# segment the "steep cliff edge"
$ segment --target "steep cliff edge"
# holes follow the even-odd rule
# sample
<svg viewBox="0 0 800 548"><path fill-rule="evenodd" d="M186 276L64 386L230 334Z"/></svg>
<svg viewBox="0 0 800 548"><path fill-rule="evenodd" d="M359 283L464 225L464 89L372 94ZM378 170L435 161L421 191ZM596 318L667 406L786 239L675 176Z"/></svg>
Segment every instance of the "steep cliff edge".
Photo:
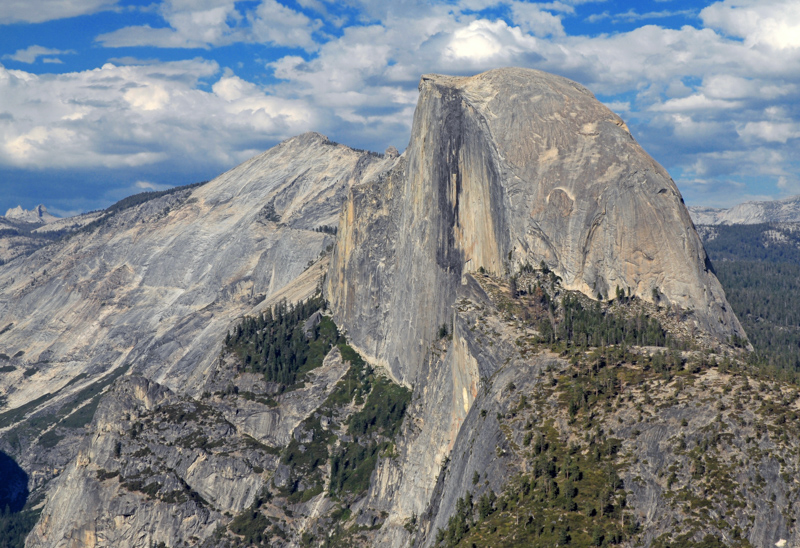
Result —
<svg viewBox="0 0 800 548"><path fill-rule="evenodd" d="M744 334L712 272L679 192L667 172L639 147L620 118L596 100L588 90L561 77L527 69L498 69L469 78L423 75L409 147L395 167L381 179L352 190L342 218L327 288L336 320L346 327L355 344L375 360L388 365L395 377L410 385L437 327L447 322L463 274L481 269L498 274L512 274L523 265L544 262L562 278L566 287L594 297L613 295L617 287L636 296L693 310L697 327L721 339Z"/></svg>

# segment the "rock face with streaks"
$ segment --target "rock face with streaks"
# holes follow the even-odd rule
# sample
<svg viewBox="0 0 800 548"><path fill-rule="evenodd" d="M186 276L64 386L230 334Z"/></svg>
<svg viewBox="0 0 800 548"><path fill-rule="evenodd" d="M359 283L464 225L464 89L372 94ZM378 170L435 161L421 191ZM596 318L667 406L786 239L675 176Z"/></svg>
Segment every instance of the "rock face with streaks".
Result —
<svg viewBox="0 0 800 548"><path fill-rule="evenodd" d="M375 360L388 366L397 379L414 384L419 363L438 326L450 322L451 306L464 274L482 269L495 274L511 274L526 264L545 263L562 278L566 287L593 296L612 296L617 287L636 296L693 310L697 326L721 339L744 334L713 273L680 194L670 176L633 139L624 123L582 86L557 76L527 69L498 69L469 78L423 75L409 147L392 170L366 185L353 188L340 223L341 231L327 286L335 316L348 330L356 346Z"/></svg>
<svg viewBox="0 0 800 548"><path fill-rule="evenodd" d="M23 375L22 370L0 377L0 387L10 407L17 407L46 392L60 397L68 383L80 374L98 375L127 363L134 371L174 388L200 385L231 322L299 277L333 242L333 237L317 228L333 225L350 186L392 162L377 155L357 152L311 132L286 141L202 186L170 194L109 215L92 230L83 230L26 258L10 262L0 270L0 316L6 328L0 338L0 350L9 356L20 355L19 363L35 373Z"/></svg>

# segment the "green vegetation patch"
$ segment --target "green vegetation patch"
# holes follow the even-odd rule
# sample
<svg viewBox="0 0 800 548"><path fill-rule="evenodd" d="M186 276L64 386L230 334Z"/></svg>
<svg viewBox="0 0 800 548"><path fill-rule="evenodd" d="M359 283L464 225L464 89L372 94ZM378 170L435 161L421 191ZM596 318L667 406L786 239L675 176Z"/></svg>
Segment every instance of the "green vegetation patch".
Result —
<svg viewBox="0 0 800 548"><path fill-rule="evenodd" d="M228 530L234 534L240 537L246 546L268 547L273 534L276 534L277 526L273 526L272 532L267 529L273 524L260 510L263 505L271 500L271 495L267 489L264 489L251 506L236 516L228 526ZM224 531L219 531L218 535L220 539Z"/></svg>
<svg viewBox="0 0 800 548"><path fill-rule="evenodd" d="M26 538L39 519L41 509L34 510L33 507L39 504L43 498L38 497L34 500L28 500L24 508L19 512L12 512L6 507L0 507L0 539L2 539L2 546L6 548L24 548Z"/></svg>
<svg viewBox="0 0 800 548"><path fill-rule="evenodd" d="M339 335L336 325L330 318L321 316L317 325L310 326L306 332L303 328L305 323L314 313L325 307L325 301L320 295L295 306L281 303L256 317L245 317L232 333L226 335L225 344L226 348L238 356L246 370L264 375L265 381L279 383L283 390L290 389L298 383L306 373L322 365L323 359L334 345L345 340Z"/></svg>
<svg viewBox="0 0 800 548"><path fill-rule="evenodd" d="M392 452L394 447L393 440L398 432L407 408L411 400L411 391L382 376L376 376L369 367L366 381L372 388L362 409L350 417L347 431L353 438L352 442L342 444L341 450L331 457L331 475L329 489L330 494L347 493L358 495L365 492L369 487L370 478L380 455Z"/></svg>
<svg viewBox="0 0 800 548"><path fill-rule="evenodd" d="M565 445L549 420L536 434L527 456L532 462L532 472L518 476L510 481L499 496L489 489L476 498L469 492L458 500L455 513L449 518L447 527L437 530L435 544L444 547L467 546L487 547L514 546L549 547L556 546L602 546L618 544L638 531L638 525L624 512L627 496L618 473L620 466L616 461L617 441L596 439L585 446Z"/></svg>
<svg viewBox="0 0 800 548"><path fill-rule="evenodd" d="M330 458L331 474L328 484L329 495L355 497L361 496L369 487L369 481L380 456L392 454L394 450L393 439L397 434L411 397L411 392L379 374L351 347L343 342L338 344L343 360L351 366L314 416L305 420L301 427L305 441L292 440L280 458L283 464L291 467L294 480L282 492L292 503L306 501L322 492L323 471ZM347 429L351 441L342 442L332 451L338 436L322 427L321 418L339 418L342 414L342 408L354 404L362 408L348 418ZM306 488L299 490L299 477Z"/></svg>
<svg viewBox="0 0 800 548"><path fill-rule="evenodd" d="M632 318L624 318L610 312L602 310L599 302L595 302L593 306L584 307L579 298L574 294L566 294L562 302L563 312L563 321L558 325L557 338L566 340L575 345L584 347L622 344L644 346L665 346L667 341L666 333L657 320L641 313Z"/></svg>

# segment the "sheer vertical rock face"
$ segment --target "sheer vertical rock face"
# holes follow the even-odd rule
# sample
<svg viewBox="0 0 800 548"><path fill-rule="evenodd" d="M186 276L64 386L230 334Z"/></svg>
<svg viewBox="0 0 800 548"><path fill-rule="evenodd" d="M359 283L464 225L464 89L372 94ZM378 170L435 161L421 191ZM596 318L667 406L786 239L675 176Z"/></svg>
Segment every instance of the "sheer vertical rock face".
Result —
<svg viewBox="0 0 800 548"><path fill-rule="evenodd" d="M388 175L352 191L340 222L340 235L326 289L336 316L363 352L388 366L397 379L412 384L423 355L438 326L449 321L451 304L463 274L482 268L500 274L543 261L563 279L565 286L595 297L613 295L617 287L651 301L657 292L659 301L693 310L696 326L720 338L744 333L727 303L677 188L666 171L634 141L623 121L580 85L560 77L526 69L499 69L472 77L423 76L409 147Z"/></svg>

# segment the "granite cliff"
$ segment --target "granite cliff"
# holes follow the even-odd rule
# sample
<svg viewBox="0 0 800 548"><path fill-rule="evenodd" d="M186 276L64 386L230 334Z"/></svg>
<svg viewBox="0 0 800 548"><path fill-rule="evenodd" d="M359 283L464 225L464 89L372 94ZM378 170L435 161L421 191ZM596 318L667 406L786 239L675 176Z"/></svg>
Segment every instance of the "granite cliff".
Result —
<svg viewBox="0 0 800 548"><path fill-rule="evenodd" d="M563 279L565 287L593 296L611 297L618 288L644 299L661 301L693 311L698 327L720 338L743 333L713 273L680 194L668 174L633 139L623 121L595 99L588 90L564 78L526 69L500 69L469 78L423 75L410 144L397 165L379 179L353 190L344 211L327 287L335 317L345 325L355 344L372 358L387 365L398 380L414 384L418 366L437 326L450 321L452 306L463 276L481 269L494 274L511 274L525 264L538 265L543 262ZM386 238L399 244L385 246Z"/></svg>
<svg viewBox="0 0 800 548"><path fill-rule="evenodd" d="M794 485L800 436L795 427L800 393L789 383L760 380L745 364L747 338L724 296L677 189L667 173L636 144L622 121L575 82L537 71L503 68L469 78L423 75L410 143L403 155L358 152L311 133L289 140L208 183L110 210L74 229L69 237L5 264L0 271L0 350L2 354L0 445L29 475L29 512L37 519L26 546L504 546L602 545L763 546L799 541L800 491Z"/></svg>

